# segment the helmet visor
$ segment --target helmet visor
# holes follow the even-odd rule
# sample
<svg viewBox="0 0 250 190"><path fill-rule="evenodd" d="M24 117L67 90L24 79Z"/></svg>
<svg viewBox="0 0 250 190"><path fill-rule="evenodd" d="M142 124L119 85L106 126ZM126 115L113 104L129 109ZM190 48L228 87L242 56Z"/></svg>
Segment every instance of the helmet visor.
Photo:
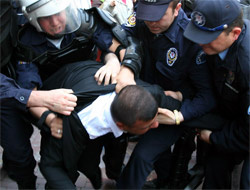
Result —
<svg viewBox="0 0 250 190"><path fill-rule="evenodd" d="M80 27L81 21L80 17L80 13L77 9L74 3L72 2L64 9L59 11L59 12L51 14L52 15L49 14L45 16L41 16L37 18L37 21L41 28L43 32L55 37L64 35L65 34L71 33L75 31Z"/></svg>

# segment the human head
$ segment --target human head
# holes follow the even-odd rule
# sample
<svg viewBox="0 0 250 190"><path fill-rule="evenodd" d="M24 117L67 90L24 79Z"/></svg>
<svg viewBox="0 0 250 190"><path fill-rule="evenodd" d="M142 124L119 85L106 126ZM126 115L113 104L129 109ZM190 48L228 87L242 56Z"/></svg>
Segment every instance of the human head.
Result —
<svg viewBox="0 0 250 190"><path fill-rule="evenodd" d="M188 25L184 33L184 36L194 42L200 44L208 44L213 41L218 37L219 37L222 32L230 33L233 28L234 27L230 27L237 19L241 20L241 9L239 2L236 0L197 0L194 5L194 9L191 15L191 21ZM238 27L242 28L243 22L242 20Z"/></svg>
<svg viewBox="0 0 250 190"><path fill-rule="evenodd" d="M151 128L155 128L158 126L158 122L156 121L156 117L158 109L158 106L156 101L152 95L142 87L135 85L128 85L121 90L116 96L114 100L111 105L111 113L112 117L119 128L130 133L135 134L142 134L146 132Z"/></svg>
<svg viewBox="0 0 250 190"><path fill-rule="evenodd" d="M25 16L32 25L36 28L38 32L44 32L51 36L58 37L56 36L61 36L64 34L73 32L80 27L80 17L79 13L76 8L73 0L20 0L20 5Z"/></svg>
<svg viewBox="0 0 250 190"><path fill-rule="evenodd" d="M170 27L174 20L178 15L181 5L180 0L139 0L138 5L136 13L136 18L140 20L143 20L149 29L152 33L157 34L164 32Z"/></svg>

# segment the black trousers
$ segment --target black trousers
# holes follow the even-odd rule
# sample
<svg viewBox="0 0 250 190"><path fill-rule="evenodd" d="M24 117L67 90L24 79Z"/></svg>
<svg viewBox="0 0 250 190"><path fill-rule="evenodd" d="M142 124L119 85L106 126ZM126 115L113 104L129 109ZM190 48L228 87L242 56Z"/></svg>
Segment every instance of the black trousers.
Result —
<svg viewBox="0 0 250 190"><path fill-rule="evenodd" d="M78 171L82 172L87 177L91 180L96 180L95 177L102 179L99 177L100 167L99 169L101 151L105 148L104 162L105 162L107 176L112 179L117 179L120 175L123 163L124 158L126 153L127 143L126 137L122 136L116 139L111 132L105 135L93 140L88 140L84 149L81 153L80 159L78 161ZM42 134L41 149L41 161L39 165L42 173L47 181L48 187L54 189L75 189L74 183L76 182L78 175L74 175L73 179L69 173L64 166L64 162L68 161L63 159L63 143L62 139L57 139L53 137L48 134ZM81 127L83 132L87 132L83 128L83 126L77 126ZM70 171L70 173L74 172L77 173L77 171Z"/></svg>
<svg viewBox="0 0 250 190"><path fill-rule="evenodd" d="M232 172L235 166L235 165L240 164L243 160L243 165L241 174L240 185L240 189L249 189L250 187L250 177L249 170L250 172L249 163L249 154L244 155L235 153L229 153L221 151L217 151L216 149L210 149L206 159L205 170L205 180L203 185L203 189L231 189L232 177Z"/></svg>
<svg viewBox="0 0 250 190"><path fill-rule="evenodd" d="M1 112L0 110L1 116L0 126L1 132L0 136L1 138L1 145L3 148L3 160L4 168L6 169L9 176L11 178L20 184L21 183L25 183L31 181L35 181L36 177L34 174L34 169L36 165L36 162L33 155L33 150L30 142L30 138L33 132L33 128L30 123L25 121L26 116L24 112L12 106L10 100L7 102L1 102Z"/></svg>
<svg viewBox="0 0 250 190"><path fill-rule="evenodd" d="M181 126L168 126L160 125L158 128L152 129L145 134L141 137L132 154L130 158L128 163L124 169L117 183L117 189L141 189L145 182L147 177L154 168L154 164L162 155L166 153L171 147L180 137L183 134L184 130Z"/></svg>

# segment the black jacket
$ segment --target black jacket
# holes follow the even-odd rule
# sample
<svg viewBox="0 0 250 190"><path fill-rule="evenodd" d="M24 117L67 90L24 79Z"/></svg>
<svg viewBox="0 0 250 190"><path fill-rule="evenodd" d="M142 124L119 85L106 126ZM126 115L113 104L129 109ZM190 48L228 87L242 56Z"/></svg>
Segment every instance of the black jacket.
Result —
<svg viewBox="0 0 250 190"><path fill-rule="evenodd" d="M250 110L250 106L249 102L250 98L250 89L249 91L250 83L250 48L249 44L250 38L250 24L249 20L245 20L245 24L239 37L232 45L228 50L227 55L223 62L217 55L213 56L208 56L209 58L208 62L212 72L218 100L219 100L219 112L226 117L230 121L224 125L222 131L213 132L210 138L211 142L219 148L225 149L231 152L249 152L249 130Z"/></svg>
<svg viewBox="0 0 250 190"><path fill-rule="evenodd" d="M77 102L77 106L70 116L63 116L63 128L62 149L62 153L64 162L64 166L73 181L77 178L77 163L85 146L89 138L87 132L83 130L82 125L76 113L81 110L88 105L94 101L99 96L107 93L115 91L115 85L98 85L94 78L94 75L96 72L103 64L97 62L91 61L86 61L84 62L78 62L71 64L66 65L44 82L44 86L43 89L68 88L73 89L74 93L78 98ZM180 102L170 97L165 96L164 92L160 86L154 85L149 85L149 84L139 80L136 80L137 84L142 86L152 93L159 105L159 107L169 108L170 110L179 109L180 105Z"/></svg>

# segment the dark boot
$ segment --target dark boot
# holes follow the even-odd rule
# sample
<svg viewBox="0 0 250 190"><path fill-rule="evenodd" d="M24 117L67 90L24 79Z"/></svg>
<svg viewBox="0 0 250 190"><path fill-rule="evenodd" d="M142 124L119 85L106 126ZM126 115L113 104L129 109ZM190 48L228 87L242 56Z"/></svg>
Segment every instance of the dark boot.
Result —
<svg viewBox="0 0 250 190"><path fill-rule="evenodd" d="M194 140L195 134L193 130L187 130L183 135L176 143L173 152L173 160L175 163L173 168L172 169L170 183L168 184L168 188L171 189L182 189L188 184L190 176L189 175L188 170L188 166L190 159L191 161L191 156L196 147L195 144Z"/></svg>
<svg viewBox="0 0 250 190"><path fill-rule="evenodd" d="M89 175L88 177L91 183L95 190L96 189L100 189L102 185L102 180L101 169L99 168L97 173L93 176L90 177Z"/></svg>
<svg viewBox="0 0 250 190"><path fill-rule="evenodd" d="M36 189L36 181L37 177L34 175L24 180L21 180L17 182L18 186L18 189L27 189L25 190L30 189Z"/></svg>

